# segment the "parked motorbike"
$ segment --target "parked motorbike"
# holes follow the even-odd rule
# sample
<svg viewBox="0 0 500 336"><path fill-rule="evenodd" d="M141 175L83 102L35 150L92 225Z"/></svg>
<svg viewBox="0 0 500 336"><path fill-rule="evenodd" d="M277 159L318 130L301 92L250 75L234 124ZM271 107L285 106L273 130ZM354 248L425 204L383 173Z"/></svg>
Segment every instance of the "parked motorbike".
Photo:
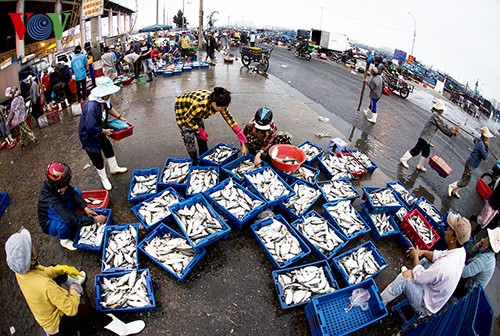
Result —
<svg viewBox="0 0 500 336"><path fill-rule="evenodd" d="M342 53L338 52L336 52L330 51L327 56L328 56L329 59L334 62L341 63L342 61Z"/></svg>
<svg viewBox="0 0 500 336"><path fill-rule="evenodd" d="M307 46L303 47L297 47L297 49L294 54L296 58L303 58L309 61L312 58L311 53L307 48Z"/></svg>

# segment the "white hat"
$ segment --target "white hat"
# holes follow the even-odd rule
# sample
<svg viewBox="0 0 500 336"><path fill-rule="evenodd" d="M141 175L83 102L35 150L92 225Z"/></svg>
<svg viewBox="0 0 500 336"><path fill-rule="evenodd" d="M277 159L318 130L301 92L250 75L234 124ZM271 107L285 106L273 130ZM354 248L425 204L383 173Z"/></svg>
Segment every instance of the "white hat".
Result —
<svg viewBox="0 0 500 336"><path fill-rule="evenodd" d="M110 45L109 48L110 49L115 49L115 46L114 45Z"/></svg>
<svg viewBox="0 0 500 336"><path fill-rule="evenodd" d="M443 101L441 100L437 100L433 107L431 108L434 110L439 110L444 111L445 109L445 105Z"/></svg>
<svg viewBox="0 0 500 336"><path fill-rule="evenodd" d="M491 229L487 229L489 241L491 247L494 252L497 253L500 251L500 228L496 228L492 230Z"/></svg>
<svg viewBox="0 0 500 336"><path fill-rule="evenodd" d="M486 138L491 138L495 136L489 131L488 127L484 126L479 130L481 130L481 134Z"/></svg>
<svg viewBox="0 0 500 336"><path fill-rule="evenodd" d="M26 273L29 269L31 265L32 247L32 243L31 236L28 230L23 229L19 232L14 234L9 238L5 244L6 257L6 261L10 269L16 273L21 274Z"/></svg>
<svg viewBox="0 0 500 336"><path fill-rule="evenodd" d="M98 77L96 80L97 87L93 89L92 88L91 94L96 97L103 97L118 92L120 89L120 87L113 84L113 81L108 77Z"/></svg>
<svg viewBox="0 0 500 336"><path fill-rule="evenodd" d="M34 77L31 75L30 75L24 80L29 83L30 82L32 81Z"/></svg>
<svg viewBox="0 0 500 336"><path fill-rule="evenodd" d="M7 87L5 90L5 95L6 97L10 97L10 96L12 93L12 89L11 87Z"/></svg>

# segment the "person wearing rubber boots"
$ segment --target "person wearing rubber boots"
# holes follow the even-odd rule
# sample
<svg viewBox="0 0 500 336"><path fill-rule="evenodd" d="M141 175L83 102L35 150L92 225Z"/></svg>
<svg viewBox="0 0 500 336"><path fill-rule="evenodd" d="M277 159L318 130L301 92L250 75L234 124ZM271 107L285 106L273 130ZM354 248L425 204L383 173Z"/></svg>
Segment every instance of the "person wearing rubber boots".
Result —
<svg viewBox="0 0 500 336"><path fill-rule="evenodd" d="M79 331L91 327L110 330L118 335L131 335L141 332L145 326L144 321L138 320L128 323L123 322L111 314L105 314L90 305L79 303L83 292L82 285L86 278L85 272L80 271L73 266L59 265L45 267L39 264L37 251L32 244L31 235L27 229L22 229L17 233L12 234L5 243L6 261L8 266L15 274L17 282L32 314L47 335L73 335Z"/></svg>
<svg viewBox="0 0 500 336"><path fill-rule="evenodd" d="M128 121L111 105L110 96L120 90L120 87L116 86L110 78L106 77L100 77L96 79L97 88L92 89L91 93L82 110L78 131L82 147L86 152L97 171L105 190L111 190L112 186L107 176L101 152L105 155L111 174L127 173L127 168L118 166L112 145L107 137L112 134L112 130L107 127L108 116L110 115L124 122Z"/></svg>
<svg viewBox="0 0 500 336"><path fill-rule="evenodd" d="M154 70L154 66L151 55L152 48L151 44L146 42L144 38L141 38L140 43L140 54L144 73L147 73L148 77L147 82L151 82L153 79Z"/></svg>
<svg viewBox="0 0 500 336"><path fill-rule="evenodd" d="M219 112L235 134L236 134L241 145L243 156L247 154L247 149L245 144L247 141L245 135L228 110L228 106L231 101L231 96L229 91L221 87L215 87L212 92L207 90L188 91L177 97L175 105L176 120L189 156L193 159L193 165L198 165L198 156L204 154L208 149L208 135L204 128L203 120ZM195 138L198 144L198 151L195 144Z"/></svg>
<svg viewBox="0 0 500 336"><path fill-rule="evenodd" d="M377 104L382 95L383 81L382 77L378 75L378 70L376 67L372 67L370 71L371 71L372 77L367 85L370 89L370 104L368 108L364 110L364 114L368 121L375 124L377 119ZM370 118L368 118L368 113L371 112L372 114Z"/></svg>

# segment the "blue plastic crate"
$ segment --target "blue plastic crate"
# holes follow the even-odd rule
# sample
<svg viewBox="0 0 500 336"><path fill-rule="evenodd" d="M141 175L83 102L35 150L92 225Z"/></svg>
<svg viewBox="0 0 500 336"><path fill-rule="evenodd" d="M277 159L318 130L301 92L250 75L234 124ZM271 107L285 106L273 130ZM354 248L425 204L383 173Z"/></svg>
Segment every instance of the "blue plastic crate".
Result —
<svg viewBox="0 0 500 336"><path fill-rule="evenodd" d="M218 184L219 180L219 167L215 166L206 167L200 166L191 166L188 179L186 184L186 188L185 195L187 198L191 197L191 196L199 194L199 193L192 194L188 193L188 191L191 179L192 172L195 170L212 170L216 171L217 175L217 178L214 186ZM202 192L205 191L204 189Z"/></svg>
<svg viewBox="0 0 500 336"><path fill-rule="evenodd" d="M167 226L165 224L161 223L140 242L138 246L139 250L147 256L156 264L172 275L172 276L181 281L184 281L187 276L191 271L196 264L204 257L206 253L206 249L200 249L196 254L189 264L184 268L182 275L179 275L159 261L147 252L144 247L157 236L163 236L169 232L173 238L181 238L185 239L185 237ZM185 241L189 244L189 242Z"/></svg>
<svg viewBox="0 0 500 336"><path fill-rule="evenodd" d="M159 75L163 75L165 71L165 68L159 68L156 70L156 74Z"/></svg>
<svg viewBox="0 0 500 336"><path fill-rule="evenodd" d="M393 218L395 222L398 226L398 228L403 219L404 215L405 215L410 212L409 208L405 206L402 206L397 212L393 213ZM402 215L403 216L399 216L398 213ZM407 212L404 212L405 211Z"/></svg>
<svg viewBox="0 0 500 336"><path fill-rule="evenodd" d="M168 188L154 195L142 202L132 207L132 211L138 219L145 229L149 231L151 229L162 222L169 220L171 218L171 214L155 222L150 225L146 223L146 221L143 216L139 213L139 209L142 207L145 202L149 202L153 200L157 197L159 197L166 193L170 193L177 197L179 201L179 202L184 201L184 198L180 195L172 188ZM167 207L169 206L164 206Z"/></svg>
<svg viewBox="0 0 500 336"><path fill-rule="evenodd" d="M2 216L5 211L7 206L10 202L10 197L8 193L6 192L0 192L0 217Z"/></svg>
<svg viewBox="0 0 500 336"><path fill-rule="evenodd" d="M318 159L318 168L322 174L326 177L326 179L330 180L335 177L333 175L323 162L324 158L328 157L327 156L323 156ZM341 176L347 178L350 180L354 179L354 176L346 169L346 171L345 176Z"/></svg>
<svg viewBox="0 0 500 336"><path fill-rule="evenodd" d="M407 251L410 247L414 247L413 245L404 232L400 231L398 235L397 233L395 236L397 241L402 247L404 251Z"/></svg>
<svg viewBox="0 0 500 336"><path fill-rule="evenodd" d="M337 201L323 204L322 209L323 207L323 216L328 219L333 223L335 228L336 228L344 234L347 238L349 240L353 239L359 236L367 233L370 232L370 228L366 223L361 215L354 209L355 212L358 219L360 219L363 224L364 224L365 228L364 230L360 230L350 235L341 227L336 218L331 215L327 209L330 206L334 206L340 202L344 201L346 200L341 200ZM350 206L353 208L352 203Z"/></svg>
<svg viewBox="0 0 500 336"><path fill-rule="evenodd" d="M238 167L242 162L246 160L251 160L253 163L254 157L254 155L250 154L245 155L247 156L243 156L236 159L230 162L225 164L221 169L227 176L232 178L237 182L243 185L244 185L245 181L244 177L240 178L237 174L233 173L232 170ZM259 168L269 166L268 162L262 161L259 167L254 168L256 169L260 169Z"/></svg>
<svg viewBox="0 0 500 336"><path fill-rule="evenodd" d="M188 66L184 66L183 68L183 72L191 72L192 71L192 67Z"/></svg>
<svg viewBox="0 0 500 336"><path fill-rule="evenodd" d="M196 61L192 63L192 68L195 69L200 69L200 62Z"/></svg>
<svg viewBox="0 0 500 336"><path fill-rule="evenodd" d="M342 178L337 180L331 181L325 181L317 182L316 184L321 192L324 200L326 201L324 202L333 202L335 201L344 199L352 201L360 196L356 189L352 184L348 178ZM323 185L330 184L334 183L332 182L340 182L345 184L349 186L355 194L355 195L351 197L341 198L335 198L333 199L328 197L323 189Z"/></svg>
<svg viewBox="0 0 500 336"><path fill-rule="evenodd" d="M326 260L321 260L323 261L319 261L307 264L289 268L278 270L272 271L272 277L277 294L280 305L282 309L288 309L301 306L306 305L310 300L297 304L286 305L285 298L284 290L278 280L279 274L285 274L291 271L307 267L322 267L326 278L331 287L332 287L337 291L339 287L333 275L331 268Z"/></svg>
<svg viewBox="0 0 500 336"><path fill-rule="evenodd" d="M95 252L100 252L102 248L102 242L104 238L104 234L103 234L101 242L98 246L94 246L86 244L78 244L78 239L80 235L80 233L81 227L78 227L75 237L73 241L73 246L78 249ZM92 209L98 214L107 216L107 221L103 224L106 226L112 225L113 223L112 214L112 210L110 209L101 208L97 209Z"/></svg>
<svg viewBox="0 0 500 336"><path fill-rule="evenodd" d="M173 162L174 163L182 163L189 162L191 168L192 163L192 159L184 158L167 158L161 172L160 178L159 176L157 184L158 191L164 190L165 189L169 187L172 187L178 191L182 192L184 193L186 189L187 184L187 180L186 178L186 182L182 183L172 182L162 182L163 180L164 173L165 169L169 163Z"/></svg>
<svg viewBox="0 0 500 336"><path fill-rule="evenodd" d="M300 144L296 146L299 148L303 147L302 146L307 144L308 145L315 147L319 150L319 153L313 156L307 157L307 153L306 156L306 161L304 162L306 165L310 165L324 153L324 151L322 147L307 140L303 142Z"/></svg>
<svg viewBox="0 0 500 336"><path fill-rule="evenodd" d="M393 227L393 230L385 233L384 234L380 234L374 223L370 213L367 210L363 203L362 206L361 215L364 219L366 224L370 227L372 236L375 242L376 242L382 238L384 238L392 235L397 234L400 232L399 228L395 222L392 214L388 214L389 218L390 225Z"/></svg>
<svg viewBox="0 0 500 336"><path fill-rule="evenodd" d="M138 308L131 308L109 309L104 309L100 304L103 291L100 285L103 278L111 278L118 277L122 276L131 272L131 270L110 273L100 274L95 275L95 285L96 305L96 309L100 311L105 313L128 312L136 312L148 310L152 310L156 309L156 303L153 290L152 281L149 269L139 269L137 272L137 277L139 277L142 272L146 272L146 284L149 300L150 298L151 303L150 305Z"/></svg>
<svg viewBox="0 0 500 336"><path fill-rule="evenodd" d="M209 69L210 66L208 62L200 62L200 68L203 69Z"/></svg>
<svg viewBox="0 0 500 336"><path fill-rule="evenodd" d="M301 181L311 186L314 186L319 175L320 171L317 169L303 164L300 168L302 169L303 168L310 171L314 174L313 179L311 182L301 179L298 177L294 176L288 172L287 172L277 169L274 170L284 179L286 183L290 185L297 181Z"/></svg>
<svg viewBox="0 0 500 336"><path fill-rule="evenodd" d="M228 235L231 230L229 226L221 218L208 202L201 194L198 194L182 202L180 202L169 207L169 208L173 215L173 217L189 243L195 251L199 252L205 247L218 241L222 239L227 239ZM199 203L206 207L210 213L212 217L216 219L221 225L222 229L206 237L201 240L196 244L190 239L183 224L182 225L179 219L175 213L186 206L191 206L197 203Z"/></svg>
<svg viewBox="0 0 500 336"><path fill-rule="evenodd" d="M158 182L159 174L159 168L151 168L147 169L143 169L135 170L133 171L129 189L128 194L128 201L133 205L135 205L149 198L153 195L157 193L157 182L155 185L155 192L140 195L133 198L131 197L131 193L135 184L135 176L142 176L149 175L153 174L157 176L157 180Z"/></svg>
<svg viewBox="0 0 500 336"><path fill-rule="evenodd" d="M294 198L297 196L296 194L285 201L281 204L277 204L279 209L288 213L294 220L307 213L313 206L321 196L321 193L315 187L308 184L300 180L295 181L290 187L294 190L295 185L303 185L307 187L308 188L314 189L318 191L318 195L316 197L308 207L304 209L302 213L298 213L293 210L292 208L288 208L285 204L289 201L294 202L298 200Z"/></svg>
<svg viewBox="0 0 500 336"><path fill-rule="evenodd" d="M210 196L213 193L222 189L227 186L232 179L228 178L214 187L204 192L203 194L214 208L223 214L229 224L239 229L240 229L247 223L261 213L267 206L264 200L259 197L255 195L239 184L235 181L233 181L234 187L242 191L252 199L261 201L263 203L259 206L255 207L250 211L241 219L239 219Z"/></svg>
<svg viewBox="0 0 500 336"><path fill-rule="evenodd" d="M379 187L362 187L363 193L362 199L365 200L365 206L367 210L371 213L394 213L398 211L404 204L400 201L393 189L389 188ZM382 206L374 206L371 198L370 193L379 190L390 190L399 204L398 205Z"/></svg>
<svg viewBox="0 0 500 336"><path fill-rule="evenodd" d="M366 278L372 278L385 268L388 264L386 260L382 256L371 241L368 241L346 252L332 258L331 261L334 266L338 271L340 273L343 280L347 286L353 285L348 282L348 276L343 267L339 265L339 260L351 254L357 250L361 248L365 247L369 250L373 250L372 254L375 260L381 268L380 270L369 276Z"/></svg>
<svg viewBox="0 0 500 336"><path fill-rule="evenodd" d="M273 206L276 204L283 203L289 198L295 195L295 193L291 187L270 167L268 166L244 174L245 179L247 188L266 202L269 207ZM268 200L262 195L254 184L249 180L248 176L254 175L260 173L267 169L271 170L276 175L278 180L282 183L289 192L289 194L284 195L280 196L273 200Z"/></svg>
<svg viewBox="0 0 500 336"><path fill-rule="evenodd" d="M221 167L226 164L236 159L240 151L241 150L233 146L223 143L219 143L210 149L202 155L199 158L199 164L202 166L214 166ZM224 146L234 150L234 153L232 154L226 159L220 163L217 163L206 159L207 156L214 152L215 149L220 146Z"/></svg>
<svg viewBox="0 0 500 336"><path fill-rule="evenodd" d="M269 218L263 221L252 224L251 227L252 232L258 244L262 249L267 258L271 262L275 269L282 269L290 266L296 262L306 257L311 251L307 244L302 240L300 236L286 221L281 215L277 215L272 218ZM280 264L276 260L272 255L266 246L265 246L257 232L263 227L269 225L273 223L273 218L278 221L284 224L285 226L290 232L298 241L303 252L294 257Z"/></svg>
<svg viewBox="0 0 500 336"><path fill-rule="evenodd" d="M438 226L443 226L442 220L446 220L447 217L438 209L430 202L424 197L422 196L415 202L414 202L412 210L413 209L418 209L419 211L430 224L435 227ZM422 202L425 202L431 205L436 213L442 218L438 221L434 220L428 213L421 208L419 204Z"/></svg>
<svg viewBox="0 0 500 336"><path fill-rule="evenodd" d="M461 335L486 336L491 334L494 316L492 307L482 286L477 286L473 291L469 293L468 298L469 301L468 310L462 322Z"/></svg>
<svg viewBox="0 0 500 336"><path fill-rule="evenodd" d="M312 210L302 217L290 224L293 225L292 226L306 243L308 244L311 249L312 254L314 255L319 259L325 259L327 260L331 258L347 244L348 240L344 233L339 230L327 219L318 214L316 211ZM314 244L311 240L310 240L302 233L297 229L297 225L303 222L305 218L308 218L312 216L316 217L321 218L327 221L329 229L333 231L338 237L344 241L344 242L338 245L329 253L325 254L318 248Z"/></svg>
<svg viewBox="0 0 500 336"><path fill-rule="evenodd" d="M417 201L418 198L407 188L398 180L394 180L396 181L388 182L386 186L392 189L393 189L396 195L398 200L407 207L411 207L413 203ZM409 193L410 193L413 198L413 200L409 202L406 201L403 196L398 193L393 187L396 183L397 184L401 186Z"/></svg>
<svg viewBox="0 0 500 336"><path fill-rule="evenodd" d="M367 165L362 162L358 160L365 168L366 169L368 173L372 173L379 167L373 162L374 161L370 159L371 163L370 165ZM358 149L353 149L346 151L354 155L354 153L361 153L366 155L364 152Z"/></svg>
<svg viewBox="0 0 500 336"><path fill-rule="evenodd" d="M305 306L305 313L313 336L326 335L347 335L363 328L387 316L388 312L383 303L376 285L373 279L368 279L355 285L350 286L328 294L314 298ZM349 298L354 290L358 288L362 288L368 290L370 294L370 298L368 302L369 309L364 311L359 307L354 307L348 312L344 311L350 304Z"/></svg>
<svg viewBox="0 0 500 336"><path fill-rule="evenodd" d="M137 248L139 231L139 227L138 223L132 223L128 224L111 225L107 226L105 230L103 242L102 255L101 268L102 272L106 273L123 271L138 267L139 263ZM125 268L121 267L115 268L111 267L106 270L104 270L106 258L106 249L108 241L110 234L114 231L121 231L125 230L129 228L131 225L136 231L135 245L136 251L136 264L132 267L127 267Z"/></svg>
<svg viewBox="0 0 500 336"><path fill-rule="evenodd" d="M173 71L171 70L165 70L163 74L164 77L172 77L173 75Z"/></svg>

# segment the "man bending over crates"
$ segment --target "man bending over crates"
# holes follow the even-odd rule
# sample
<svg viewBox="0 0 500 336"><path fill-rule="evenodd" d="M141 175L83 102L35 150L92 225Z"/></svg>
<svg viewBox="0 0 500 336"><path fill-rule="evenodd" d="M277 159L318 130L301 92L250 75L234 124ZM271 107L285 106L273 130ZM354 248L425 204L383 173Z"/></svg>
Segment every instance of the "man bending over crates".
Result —
<svg viewBox="0 0 500 336"><path fill-rule="evenodd" d="M448 227L445 237L448 249L444 251L436 251L420 250L416 248L410 248L408 253L413 269L407 269L403 265L402 272L396 278L381 294L382 300L386 305L404 292L413 309L422 317L433 315L443 307L452 295L460 280L465 263L466 253L463 245L470 239L471 231L471 224L466 218L450 213L447 218Z"/></svg>

